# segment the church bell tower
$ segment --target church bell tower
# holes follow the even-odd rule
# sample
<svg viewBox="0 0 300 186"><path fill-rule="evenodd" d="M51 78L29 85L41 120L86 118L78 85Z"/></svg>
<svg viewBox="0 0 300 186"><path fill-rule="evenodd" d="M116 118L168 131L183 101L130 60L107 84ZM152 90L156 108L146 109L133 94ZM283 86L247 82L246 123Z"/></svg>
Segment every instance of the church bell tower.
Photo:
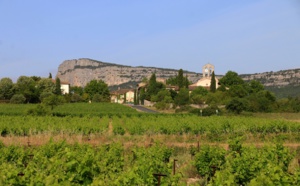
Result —
<svg viewBox="0 0 300 186"><path fill-rule="evenodd" d="M204 78L208 78L211 77L212 73L213 71L214 73L214 67L215 69L214 65L207 63L209 64L204 65L202 69L203 76Z"/></svg>

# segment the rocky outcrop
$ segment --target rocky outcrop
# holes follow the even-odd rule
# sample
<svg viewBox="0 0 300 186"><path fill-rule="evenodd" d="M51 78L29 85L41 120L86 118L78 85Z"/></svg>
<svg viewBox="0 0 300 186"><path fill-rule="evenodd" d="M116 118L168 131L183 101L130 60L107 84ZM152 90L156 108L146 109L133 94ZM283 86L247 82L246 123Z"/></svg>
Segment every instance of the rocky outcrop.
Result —
<svg viewBox="0 0 300 186"><path fill-rule="evenodd" d="M263 85L267 87L270 86L277 86L279 87L291 85L294 86L299 86L300 84L300 69L293 69L289 70L283 70L275 72L266 72L262 73L250 74L240 75L241 78L246 81L255 80L256 80L260 81Z"/></svg>
<svg viewBox="0 0 300 186"><path fill-rule="evenodd" d="M126 86L122 88L129 88L137 83L141 82L144 77L148 78L154 73L156 74L157 80L162 79L167 79L173 77L177 75L179 69L171 69L151 67L142 67L144 66L135 67L109 63L84 58L82 59L66 60L59 66L57 76L62 81L69 82L71 86L85 86L89 82L94 79L98 80L102 80L106 83L111 87L113 86L126 85ZM256 80L260 81L263 85L267 87L276 86L281 87L288 86L300 86L300 69L293 69L289 70L285 70L274 72L268 72L252 74L243 74L239 76L245 81ZM193 83L197 82L202 76L200 73L184 71L184 75L187 75L189 80ZM201 70L201 66L199 66L199 71ZM223 76L217 76L219 79Z"/></svg>
<svg viewBox="0 0 300 186"><path fill-rule="evenodd" d="M66 60L59 66L57 76L63 81L69 82L71 86L85 86L89 82L94 79L98 80L102 80L110 86L118 85L130 82L140 82L145 77L149 78L155 72L157 79L167 79L176 76L179 71L174 69L169 69L150 67L134 67L121 65L110 63L103 62L90 59L75 59L73 60ZM184 75L187 75L190 81L195 82L200 78L200 74L193 72L186 72L185 70Z"/></svg>

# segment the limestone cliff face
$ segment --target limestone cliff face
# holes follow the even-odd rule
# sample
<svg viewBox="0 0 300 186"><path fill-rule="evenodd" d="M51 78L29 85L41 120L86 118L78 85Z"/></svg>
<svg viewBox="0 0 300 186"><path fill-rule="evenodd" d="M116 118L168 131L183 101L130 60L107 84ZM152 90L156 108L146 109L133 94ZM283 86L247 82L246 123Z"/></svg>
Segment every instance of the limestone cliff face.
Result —
<svg viewBox="0 0 300 186"><path fill-rule="evenodd" d="M293 69L289 70L283 70L275 72L267 72L254 74L240 75L241 78L246 81L254 80L258 80L259 81L265 86L276 86L280 87L289 85L298 86L300 85L300 69Z"/></svg>
<svg viewBox="0 0 300 186"><path fill-rule="evenodd" d="M98 80L102 80L110 86L118 85L130 82L139 82L145 77L149 78L155 72L157 79L161 78L166 79L176 76L179 70L171 69L167 69L151 67L134 67L121 65L110 63L103 62L90 59L75 59L73 60L66 60L59 66L57 76L62 81L69 82L71 86L85 86L89 82L94 79ZM192 72L185 72L184 75L187 75L190 81L195 82L200 78L200 74Z"/></svg>
<svg viewBox="0 0 300 186"><path fill-rule="evenodd" d="M66 60L59 66L57 76L62 81L69 82L71 86L85 86L89 82L94 79L98 80L102 80L110 86L125 84L131 82L136 82L138 83L145 77L149 78L155 72L157 79L167 79L173 77L177 75L179 69L169 69L150 67L134 67L121 65L110 63L103 62L90 59L75 59L73 60ZM274 72L268 72L253 74L244 74L239 76L245 81L256 80L260 81L264 86L274 86L283 87L289 85L300 86L300 69L293 69L289 70L285 70ZM189 80L193 83L197 82L202 76L201 74L193 72L184 72L184 75L187 75ZM219 80L222 76L218 76ZM199 71L202 69L199 67Z"/></svg>

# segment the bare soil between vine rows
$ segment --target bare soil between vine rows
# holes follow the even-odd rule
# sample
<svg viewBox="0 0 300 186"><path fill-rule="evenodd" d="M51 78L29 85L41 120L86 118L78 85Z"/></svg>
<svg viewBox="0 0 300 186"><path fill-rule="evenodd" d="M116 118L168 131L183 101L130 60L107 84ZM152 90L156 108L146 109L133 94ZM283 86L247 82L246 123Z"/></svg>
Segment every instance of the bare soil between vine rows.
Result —
<svg viewBox="0 0 300 186"><path fill-rule="evenodd" d="M23 146L40 146L45 144L49 142L50 140L59 142L60 141L65 141L69 144L77 144L75 143L84 144L89 144L95 146L99 146L105 144L116 143L120 143L124 145L124 147L129 148L135 146L143 147L142 146L148 147L152 145L157 142L163 145L170 147L189 148L192 146L196 147L204 145L211 145L223 147L224 149L228 149L228 142L218 142L200 141L187 139L183 138L177 141L175 140L176 136L172 135L166 135L152 136L150 137L146 135L141 136L134 138L129 137L131 136L97 135L93 136L73 135L62 135L41 134L39 135L35 135L23 137L21 136L12 136L0 137L0 141L6 146L12 145ZM271 145L275 143L271 142L257 142L259 141L251 142L247 141L242 143L244 144L242 145L249 146L261 147L265 145ZM292 148L300 148L300 143L294 142L287 142L282 145Z"/></svg>

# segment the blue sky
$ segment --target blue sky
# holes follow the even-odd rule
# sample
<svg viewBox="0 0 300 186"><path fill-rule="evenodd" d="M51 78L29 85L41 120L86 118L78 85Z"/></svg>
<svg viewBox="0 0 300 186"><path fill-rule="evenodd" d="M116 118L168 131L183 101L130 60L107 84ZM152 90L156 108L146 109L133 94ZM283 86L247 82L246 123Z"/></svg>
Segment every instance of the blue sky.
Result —
<svg viewBox="0 0 300 186"><path fill-rule="evenodd" d="M233 0L113 0L43 0L0 0L0 78L9 77L15 80L22 75L47 77L50 71L55 77L59 65L66 59L90 58L101 61L133 66L147 66L188 70L195 72L201 72L202 66L207 63L211 63L215 65L216 74L225 74L229 69L241 74L274 71L296 68L300 68L300 0L253 0L249 1Z"/></svg>

